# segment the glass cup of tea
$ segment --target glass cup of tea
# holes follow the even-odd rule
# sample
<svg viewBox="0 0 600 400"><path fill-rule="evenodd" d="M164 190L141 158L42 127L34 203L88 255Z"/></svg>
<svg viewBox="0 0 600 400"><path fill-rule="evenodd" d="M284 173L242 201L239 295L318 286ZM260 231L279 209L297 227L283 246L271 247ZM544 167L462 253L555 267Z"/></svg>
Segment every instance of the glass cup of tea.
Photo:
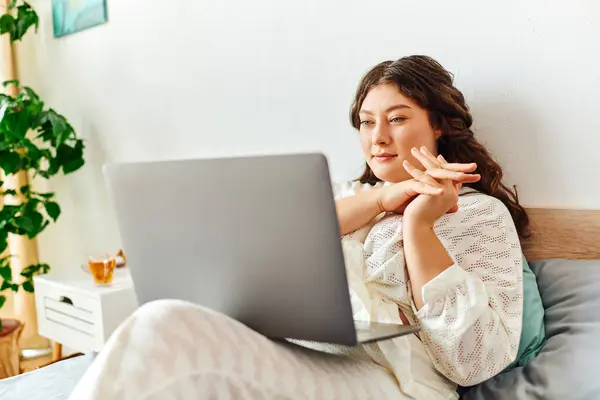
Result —
<svg viewBox="0 0 600 400"><path fill-rule="evenodd" d="M107 254L89 255L88 262L88 267L93 277L94 281L96 285L108 285L112 284L116 261L115 257L111 256Z"/></svg>

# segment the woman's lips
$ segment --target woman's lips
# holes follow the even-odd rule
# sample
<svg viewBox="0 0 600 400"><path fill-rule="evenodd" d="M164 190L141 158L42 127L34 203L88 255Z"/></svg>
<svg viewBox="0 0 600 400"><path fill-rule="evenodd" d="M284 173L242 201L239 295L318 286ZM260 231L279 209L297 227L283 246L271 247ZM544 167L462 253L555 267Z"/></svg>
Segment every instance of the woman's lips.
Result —
<svg viewBox="0 0 600 400"><path fill-rule="evenodd" d="M374 159L379 162L387 162L391 161L397 157L397 155L396 154L386 153L381 153L383 154L378 154L373 156Z"/></svg>

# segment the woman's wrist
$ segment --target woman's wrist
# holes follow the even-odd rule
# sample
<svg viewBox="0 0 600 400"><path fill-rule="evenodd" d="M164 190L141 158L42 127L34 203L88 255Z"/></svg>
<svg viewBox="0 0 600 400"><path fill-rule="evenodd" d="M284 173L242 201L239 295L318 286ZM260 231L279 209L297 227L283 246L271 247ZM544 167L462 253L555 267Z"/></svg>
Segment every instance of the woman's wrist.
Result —
<svg viewBox="0 0 600 400"><path fill-rule="evenodd" d="M353 196L350 196L336 200L336 209L340 226L340 233L342 236L355 231L363 227L369 223L378 215L382 213L379 188L361 192Z"/></svg>
<svg viewBox="0 0 600 400"><path fill-rule="evenodd" d="M382 213L387 212L385 209L384 204L384 198L386 190L385 186L384 187L376 188L370 192L374 195L375 206L378 212L377 216L378 215Z"/></svg>
<svg viewBox="0 0 600 400"><path fill-rule="evenodd" d="M406 235L414 232L417 233L424 231L429 231L434 229L434 222L426 221L425 219L414 216L409 215L405 215L403 219L403 231Z"/></svg>

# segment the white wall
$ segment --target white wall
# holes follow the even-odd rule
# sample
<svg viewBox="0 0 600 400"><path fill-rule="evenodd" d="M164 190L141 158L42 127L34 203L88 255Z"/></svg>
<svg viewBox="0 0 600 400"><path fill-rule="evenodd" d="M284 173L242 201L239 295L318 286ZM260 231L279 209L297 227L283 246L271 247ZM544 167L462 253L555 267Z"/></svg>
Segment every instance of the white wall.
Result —
<svg viewBox="0 0 600 400"><path fill-rule="evenodd" d="M116 250L120 242L99 169L107 161L173 158L250 153L323 150L330 158L334 179L355 177L361 166L359 147L346 117L356 83L367 68L380 61L414 53L433 55L456 75L457 84L464 92L476 118L476 132L505 166L508 183L518 185L522 201L527 205L590 208L600 208L600 190L596 152L600 145L600 45L600 3L592 0L569 2L558 0L503 1L493 8L490 3L473 0L454 1L262 0L173 0L109 0L109 24L56 40L52 36L50 0L32 0L42 19L39 34L29 36L19 48L21 81L37 89L50 105L66 115L88 144L87 165L81 172L52 182L64 211L59 224L48 230L41 242L42 256L58 270L76 267L86 252L99 247Z"/></svg>

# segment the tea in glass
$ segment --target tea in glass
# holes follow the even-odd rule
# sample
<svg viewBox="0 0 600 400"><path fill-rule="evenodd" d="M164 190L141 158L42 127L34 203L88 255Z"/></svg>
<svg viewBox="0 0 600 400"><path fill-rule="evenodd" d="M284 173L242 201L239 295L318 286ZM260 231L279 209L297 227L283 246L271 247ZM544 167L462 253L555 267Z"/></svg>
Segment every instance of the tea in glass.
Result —
<svg viewBox="0 0 600 400"><path fill-rule="evenodd" d="M91 273L93 277L94 281L97 285L108 285L113 282L113 278L116 262L115 258L108 255L103 255L99 256L90 256L88 260L88 266Z"/></svg>

